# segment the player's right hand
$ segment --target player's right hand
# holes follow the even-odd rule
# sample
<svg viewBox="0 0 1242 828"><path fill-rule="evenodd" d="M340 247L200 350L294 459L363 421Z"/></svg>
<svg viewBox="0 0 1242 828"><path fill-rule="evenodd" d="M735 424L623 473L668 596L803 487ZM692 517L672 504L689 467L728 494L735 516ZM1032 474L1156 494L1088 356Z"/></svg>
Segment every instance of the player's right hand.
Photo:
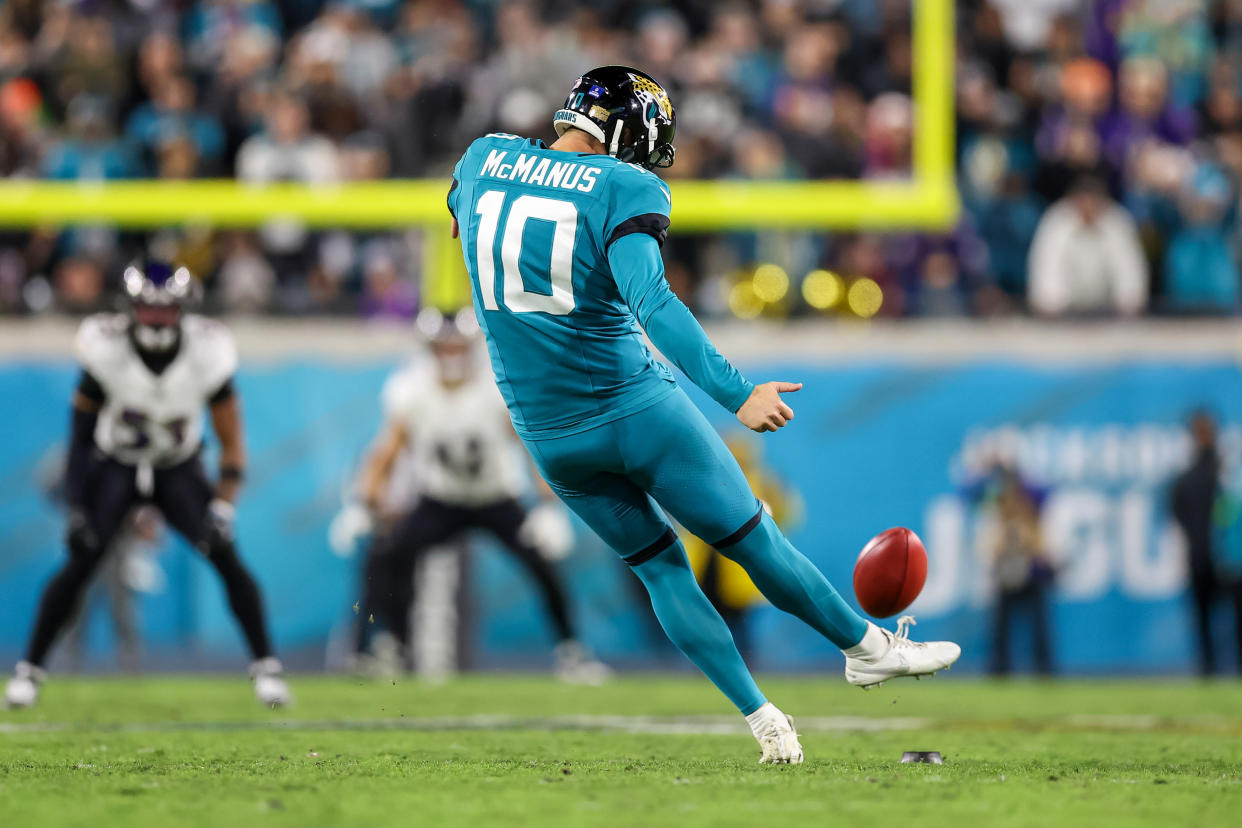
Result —
<svg viewBox="0 0 1242 828"><path fill-rule="evenodd" d="M75 556L85 556L93 554L96 550L98 545L98 539L86 515L80 509L72 509L69 514L67 525L65 542L71 554Z"/></svg>
<svg viewBox="0 0 1242 828"><path fill-rule="evenodd" d="M351 501L344 505L329 525L329 545L334 554L342 558L350 557L356 553L361 542L374 531L374 519L372 510L359 503Z"/></svg>
<svg viewBox="0 0 1242 828"><path fill-rule="evenodd" d="M217 496L211 500L208 506L204 536L202 542L208 551L224 546L232 542L234 537L234 525L236 513L236 508L231 502Z"/></svg>
<svg viewBox="0 0 1242 828"><path fill-rule="evenodd" d="M781 398L780 394L794 392L802 389L802 383L776 381L756 385L750 396L737 411L736 416L743 425L756 432L776 431L794 418L794 412Z"/></svg>

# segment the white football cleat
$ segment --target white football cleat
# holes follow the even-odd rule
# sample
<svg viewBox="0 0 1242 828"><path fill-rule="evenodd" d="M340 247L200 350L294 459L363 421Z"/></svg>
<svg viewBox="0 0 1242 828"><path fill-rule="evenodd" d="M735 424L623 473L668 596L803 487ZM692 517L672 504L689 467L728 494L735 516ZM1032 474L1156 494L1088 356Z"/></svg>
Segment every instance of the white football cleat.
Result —
<svg viewBox="0 0 1242 828"><path fill-rule="evenodd" d="M283 669L279 660L274 657L268 657L251 663L249 670L254 686L255 697L261 705L272 708L288 706L292 703L292 695L286 682L283 677Z"/></svg>
<svg viewBox="0 0 1242 828"><path fill-rule="evenodd" d="M845 677L848 682L864 689L878 685L890 679L906 676L916 677L933 674L942 669L947 669L960 657L961 648L953 642L913 642L908 637L908 628L916 623L912 615L899 618L896 634L868 622L868 630L860 644L846 651Z"/></svg>
<svg viewBox="0 0 1242 828"><path fill-rule="evenodd" d="M563 682L570 684L597 686L604 684L613 674L612 669L602 662L594 659L583 645L574 640L565 640L555 647L556 675Z"/></svg>
<svg viewBox="0 0 1242 828"><path fill-rule="evenodd" d="M5 708L12 709L33 707L38 699L40 685L46 678L46 672L42 669L25 661L17 662L14 675L6 684L3 702Z"/></svg>
<svg viewBox="0 0 1242 828"><path fill-rule="evenodd" d="M762 754L760 760L760 764L802 764L804 756L794 725L792 717L785 715L771 703L767 703L745 717L761 748Z"/></svg>

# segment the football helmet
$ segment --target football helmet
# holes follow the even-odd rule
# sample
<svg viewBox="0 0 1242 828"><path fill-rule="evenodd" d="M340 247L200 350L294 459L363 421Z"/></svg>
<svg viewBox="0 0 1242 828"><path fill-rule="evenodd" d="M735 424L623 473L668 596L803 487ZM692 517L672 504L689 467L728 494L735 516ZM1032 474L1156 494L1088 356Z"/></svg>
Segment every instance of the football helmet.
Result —
<svg viewBox="0 0 1242 828"><path fill-rule="evenodd" d="M674 160L675 112L667 93L661 85L647 74L631 67L612 65L592 69L576 80L563 107L554 114L553 125L559 137L569 128L577 128L593 136L603 144L608 154L622 161L640 165L648 169L670 167Z"/></svg>
<svg viewBox="0 0 1242 828"><path fill-rule="evenodd" d="M132 264L126 268L123 278L124 291L128 299L133 338L139 348L152 353L168 352L176 347L179 341L182 307L193 295L194 281L187 267L175 267L165 262L151 261L144 265Z"/></svg>
<svg viewBox="0 0 1242 828"><path fill-rule="evenodd" d="M456 342L467 344L474 341L481 332L479 325L472 308L468 306L448 316L434 307L424 308L415 318L415 326L419 334L430 344Z"/></svg>
<svg viewBox="0 0 1242 828"><path fill-rule="evenodd" d="M436 365L436 369L441 381L451 386L464 382L473 375L475 366L474 344L482 333L472 308L466 307L451 315L446 315L437 309L428 307L421 311L415 319L415 328L428 344Z"/></svg>

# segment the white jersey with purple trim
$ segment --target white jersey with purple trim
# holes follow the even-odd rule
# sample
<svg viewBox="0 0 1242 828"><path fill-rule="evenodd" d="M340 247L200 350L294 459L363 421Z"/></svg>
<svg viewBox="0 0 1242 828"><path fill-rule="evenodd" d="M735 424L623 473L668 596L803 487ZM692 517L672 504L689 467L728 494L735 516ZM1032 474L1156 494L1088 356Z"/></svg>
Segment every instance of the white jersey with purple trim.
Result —
<svg viewBox="0 0 1242 828"><path fill-rule="evenodd" d="M82 321L76 340L76 351L82 367L102 386L105 396L94 434L95 445L104 453L126 464L162 467L178 464L194 455L204 439L203 413L209 399L234 375L239 360L231 332L218 321L190 314L182 318L180 347L174 359L158 374L151 371L138 354L128 334L129 319L122 314L97 314Z"/></svg>
<svg viewBox="0 0 1242 828"><path fill-rule="evenodd" d="M522 491L523 477L516 438L503 397L486 370L477 370L472 378L456 388L445 388L438 379L430 360L423 364L412 365L391 375L382 393L386 419L404 428L410 439L418 493L449 504L470 507L481 506L516 497Z"/></svg>

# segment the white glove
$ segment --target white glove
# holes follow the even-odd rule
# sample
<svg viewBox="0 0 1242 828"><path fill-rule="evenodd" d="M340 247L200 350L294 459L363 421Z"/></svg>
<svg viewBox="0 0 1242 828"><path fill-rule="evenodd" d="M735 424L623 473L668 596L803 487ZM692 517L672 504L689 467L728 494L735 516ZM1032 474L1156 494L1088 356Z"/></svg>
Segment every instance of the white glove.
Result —
<svg viewBox="0 0 1242 828"><path fill-rule="evenodd" d="M573 547L573 529L564 511L559 505L551 503L542 503L530 511L518 532L518 538L522 543L535 548L546 561L558 561L568 557Z"/></svg>
<svg viewBox="0 0 1242 828"><path fill-rule="evenodd" d="M234 504L222 498L216 497L211 500L208 506L208 531L215 540L222 542L232 541L234 537L234 526L236 515L236 508Z"/></svg>
<svg viewBox="0 0 1242 828"><path fill-rule="evenodd" d="M331 549L337 557L348 558L355 554L361 541L373 532L374 522L369 511L362 504L355 502L348 502L337 514L330 523L328 535Z"/></svg>

